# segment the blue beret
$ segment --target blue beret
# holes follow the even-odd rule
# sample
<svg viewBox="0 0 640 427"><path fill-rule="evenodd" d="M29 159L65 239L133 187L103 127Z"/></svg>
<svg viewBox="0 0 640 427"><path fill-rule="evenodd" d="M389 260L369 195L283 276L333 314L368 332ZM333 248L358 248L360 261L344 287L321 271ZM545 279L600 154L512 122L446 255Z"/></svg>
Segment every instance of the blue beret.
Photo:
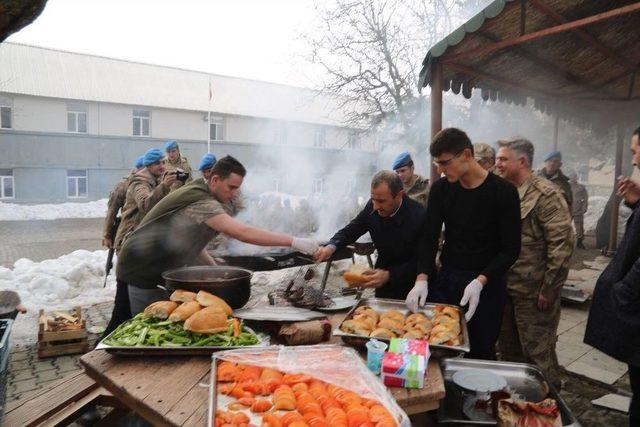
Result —
<svg viewBox="0 0 640 427"><path fill-rule="evenodd" d="M137 168L141 168L143 165L144 159L144 155L143 155L141 156L140 156L136 159L135 166Z"/></svg>
<svg viewBox="0 0 640 427"><path fill-rule="evenodd" d="M413 161L409 152L405 151L397 155L393 162L392 169L395 170L402 167L410 165Z"/></svg>
<svg viewBox="0 0 640 427"><path fill-rule="evenodd" d="M562 156L560 151L552 151L545 156L544 159L545 162L557 157L558 158L561 160Z"/></svg>
<svg viewBox="0 0 640 427"><path fill-rule="evenodd" d="M206 153L202 158L199 165L198 170L201 171L211 168L216 162L217 161L216 157L212 154L210 153Z"/></svg>
<svg viewBox="0 0 640 427"><path fill-rule="evenodd" d="M152 148L147 151L143 157L143 165L146 166L150 165L159 161L163 159L164 158L164 154L161 150L156 148Z"/></svg>
<svg viewBox="0 0 640 427"><path fill-rule="evenodd" d="M174 149L179 149L177 141L173 140L170 140L165 143L165 150L168 151Z"/></svg>

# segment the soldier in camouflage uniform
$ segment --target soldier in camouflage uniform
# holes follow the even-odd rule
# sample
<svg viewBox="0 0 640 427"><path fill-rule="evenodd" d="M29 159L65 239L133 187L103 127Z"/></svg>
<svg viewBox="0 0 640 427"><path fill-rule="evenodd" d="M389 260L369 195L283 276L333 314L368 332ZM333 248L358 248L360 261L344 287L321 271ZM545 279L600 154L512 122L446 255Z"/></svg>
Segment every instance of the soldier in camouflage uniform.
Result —
<svg viewBox="0 0 640 427"><path fill-rule="evenodd" d="M566 201L571 213L573 201L571 188L568 177L562 173L561 169L562 163L562 156L560 151L553 151L544 158L545 166L538 171L538 175L547 179L559 187L560 190Z"/></svg>
<svg viewBox="0 0 640 427"><path fill-rule="evenodd" d="M402 152L394 160L392 168L399 176L403 182L404 192L407 196L425 206L427 205L429 190L429 180L415 173L415 168L413 160L408 152Z"/></svg>
<svg viewBox="0 0 640 427"><path fill-rule="evenodd" d="M522 228L520 257L507 273L507 299L498 346L503 360L536 364L543 370L552 384L560 386L560 372L555 349L560 312L560 293L567 276L574 243L574 235L571 223L571 216L566 202L557 187L547 180L531 173L534 150L533 144L529 140L516 139L500 142L496 166L498 174L516 185L521 199L521 210Z"/></svg>
<svg viewBox="0 0 640 427"><path fill-rule="evenodd" d="M165 168L168 174L174 173L179 169L190 175L184 183L178 180L173 183L171 187L171 191L181 187L185 184L193 181L193 171L186 157L182 156L177 141L171 140L165 144L165 148L167 155L165 162Z"/></svg>
<svg viewBox="0 0 640 427"><path fill-rule="evenodd" d="M126 193L129 183L130 178L143 167L143 156L141 156L136 160L135 167L127 176L121 178L109 195L107 207L107 213L104 224L102 245L110 249L113 248L115 237L117 230L115 227L117 217L120 210L124 205L126 197Z"/></svg>
<svg viewBox="0 0 640 427"><path fill-rule="evenodd" d="M572 214L575 227L577 240L576 247L580 249L586 249L583 243L584 235L584 216L588 208L588 194L586 188L582 185L578 183L577 173L573 172L569 174L570 183L572 191L573 201Z"/></svg>
<svg viewBox="0 0 640 427"><path fill-rule="evenodd" d="M156 149L150 149L146 154L143 162L144 168L136 173L130 178L130 182L126 193L126 199L122 211L122 219L116 235L115 244L116 251L121 248L126 238L138 225L155 204L168 194L172 185L176 180L175 174L171 174L165 173L162 150Z"/></svg>
<svg viewBox="0 0 640 427"><path fill-rule="evenodd" d="M495 171L495 166L496 154L495 149L488 144L484 143L473 143L474 151L474 157L483 168L489 172L494 173Z"/></svg>

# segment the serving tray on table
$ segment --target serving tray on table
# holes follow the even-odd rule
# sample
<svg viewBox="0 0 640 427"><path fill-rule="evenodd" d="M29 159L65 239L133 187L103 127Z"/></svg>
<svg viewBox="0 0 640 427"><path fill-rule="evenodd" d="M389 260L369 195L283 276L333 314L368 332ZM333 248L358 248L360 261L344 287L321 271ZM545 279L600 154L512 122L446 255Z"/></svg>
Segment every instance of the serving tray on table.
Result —
<svg viewBox="0 0 640 427"><path fill-rule="evenodd" d="M185 346L178 347L178 346L113 346L106 344L103 339L96 347L95 350L105 350L109 353L113 354L133 356L152 356L183 355L209 355L213 352L224 350L243 348L248 348L265 347L270 345L270 337L257 333L252 329L244 325L242 330L255 334L259 340L258 344L243 346ZM104 338L109 338L110 335Z"/></svg>
<svg viewBox="0 0 640 427"><path fill-rule="evenodd" d="M563 426L580 427L580 424L553 387L549 385L540 369L534 365L519 363L491 361L457 358L459 359L444 359L440 361L441 370L444 378L446 394L438 410L438 422L443 423L449 423L483 425L496 425L496 420L490 415L481 414L473 419L466 415L469 411L467 401L472 399L474 403L475 393L466 391L454 383L453 377L455 373L465 369L486 370L504 379L509 389L526 400L532 402L539 402L547 398L555 399L559 408Z"/></svg>
<svg viewBox="0 0 640 427"><path fill-rule="evenodd" d="M341 330L342 323L353 318L356 310L361 306L368 306L379 312L391 310L396 310L408 315L409 311L404 301L399 300L376 298L363 298L351 309L344 319L333 331L333 336L340 336L345 343L357 346L364 346L371 337L363 335L348 333ZM458 306L442 304L435 304L427 303L419 312L423 313L430 319L434 316L436 306L448 306L453 307L460 311L460 325L461 329L460 338L461 343L457 345L433 344L429 345L432 357L453 357L470 352L469 338L466 320L463 313ZM389 342L390 340L386 338L376 338L378 341Z"/></svg>

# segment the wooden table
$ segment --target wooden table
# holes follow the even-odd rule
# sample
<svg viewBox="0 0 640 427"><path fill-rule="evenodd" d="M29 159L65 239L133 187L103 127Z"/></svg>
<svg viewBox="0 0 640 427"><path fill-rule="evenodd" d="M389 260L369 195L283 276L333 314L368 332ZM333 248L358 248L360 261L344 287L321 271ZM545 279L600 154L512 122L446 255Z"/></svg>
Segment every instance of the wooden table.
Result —
<svg viewBox="0 0 640 427"><path fill-rule="evenodd" d="M207 426L208 408L208 387L211 358L201 356L151 357L147 358L116 356L101 350L85 354L80 360L85 370L86 374L111 393L120 401L151 423L158 426ZM389 388L391 393L399 405L409 414L421 413L438 408L439 402L445 395L444 383L438 363L432 359L428 365L424 389ZM342 343L337 337L332 337L332 343ZM342 318L338 316L331 319L332 323Z"/></svg>

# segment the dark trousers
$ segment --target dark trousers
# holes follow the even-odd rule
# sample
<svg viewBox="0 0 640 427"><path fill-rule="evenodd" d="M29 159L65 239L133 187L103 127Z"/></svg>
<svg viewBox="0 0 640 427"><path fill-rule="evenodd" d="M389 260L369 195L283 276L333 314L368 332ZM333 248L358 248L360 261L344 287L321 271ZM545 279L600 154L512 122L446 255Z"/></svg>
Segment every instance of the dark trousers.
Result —
<svg viewBox="0 0 640 427"><path fill-rule="evenodd" d="M504 279L490 281L484 288L480 296L479 304L472 319L468 323L468 328L470 344L470 352L467 357L477 359L496 360L495 348L501 326L503 313L506 297L506 289ZM454 269L442 266L434 281L429 284L429 293L428 298L429 302L459 305L463 295L465 287L478 276L479 272Z"/></svg>
<svg viewBox="0 0 640 427"><path fill-rule="evenodd" d="M633 394L629 410L629 423L630 427L640 426L640 366L635 366L629 365L629 373L631 388Z"/></svg>
<svg viewBox="0 0 640 427"><path fill-rule="evenodd" d="M115 330L119 325L132 317L131 313L127 283L117 280L116 285L116 291L114 305L111 318L102 336L102 339Z"/></svg>

